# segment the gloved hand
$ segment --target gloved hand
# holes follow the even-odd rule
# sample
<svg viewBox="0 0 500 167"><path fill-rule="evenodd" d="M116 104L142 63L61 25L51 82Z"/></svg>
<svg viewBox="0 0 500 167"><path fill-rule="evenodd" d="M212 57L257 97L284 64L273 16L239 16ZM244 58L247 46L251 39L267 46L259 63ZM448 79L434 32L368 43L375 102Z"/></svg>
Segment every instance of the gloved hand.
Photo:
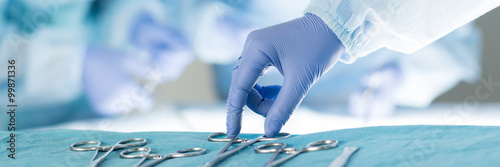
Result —
<svg viewBox="0 0 500 167"><path fill-rule="evenodd" d="M266 117L265 124L265 135L268 137L273 137L277 135L292 113L300 103L305 96L312 85L335 64L340 56L344 51L344 47L337 37L319 17L311 14L308 14L303 17L287 22L259 30L253 31L247 38L244 49L242 54L232 71L232 79L229 93L227 101L227 120L226 124L228 137L233 138L239 134L241 128L242 112L245 104L256 113ZM284 81L282 86L262 86L256 85L257 80L265 73L266 69L273 66L276 67L284 77Z"/></svg>
<svg viewBox="0 0 500 167"><path fill-rule="evenodd" d="M153 73L155 76L155 82L160 84L166 82L178 79L183 73L185 69L193 60L193 56L187 40L179 31L172 27L167 26L156 21L153 16L147 13L142 13L137 16L137 20L134 22L130 36L131 43L139 49L147 52L149 57L142 57L142 59L147 61L146 64L152 71L146 74L139 74L140 77L150 77ZM134 71L130 72L134 74Z"/></svg>

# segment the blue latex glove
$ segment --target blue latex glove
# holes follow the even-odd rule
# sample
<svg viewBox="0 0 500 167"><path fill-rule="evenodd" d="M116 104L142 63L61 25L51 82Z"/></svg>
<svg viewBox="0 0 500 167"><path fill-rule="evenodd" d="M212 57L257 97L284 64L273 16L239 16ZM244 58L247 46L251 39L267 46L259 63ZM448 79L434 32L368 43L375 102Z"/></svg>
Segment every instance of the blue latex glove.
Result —
<svg viewBox="0 0 500 167"><path fill-rule="evenodd" d="M153 71L147 74L139 74L138 76L150 77L152 73L157 76L153 79L157 79L153 82L162 83L178 79L183 73L185 68L190 64L193 59L193 55L190 48L187 40L178 30L173 27L170 27L160 23L153 18L153 16L148 13L142 13L137 15L137 19L133 24L130 36L131 43L138 48L147 52L149 56L147 58L148 62L146 62ZM137 69L132 69L131 74Z"/></svg>
<svg viewBox="0 0 500 167"><path fill-rule="evenodd" d="M344 47L337 37L319 17L311 14L308 14L303 17L287 22L259 30L253 31L247 38L245 46L242 54L232 71L232 79L229 93L227 101L227 120L226 124L228 137L235 138L239 133L241 128L242 112L245 104L256 113L266 117L265 126L265 135L268 137L273 137L278 133L305 96L312 85L337 62L340 56L344 51ZM263 75L267 68L275 66L285 78L282 86L262 86L256 85L257 80Z"/></svg>

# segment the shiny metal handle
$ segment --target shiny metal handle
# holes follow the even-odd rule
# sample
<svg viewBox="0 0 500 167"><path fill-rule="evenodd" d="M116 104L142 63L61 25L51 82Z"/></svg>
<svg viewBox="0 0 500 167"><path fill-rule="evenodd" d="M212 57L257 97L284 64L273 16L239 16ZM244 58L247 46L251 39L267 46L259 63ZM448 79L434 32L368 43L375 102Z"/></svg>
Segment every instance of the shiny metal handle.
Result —
<svg viewBox="0 0 500 167"><path fill-rule="evenodd" d="M216 138L222 136L227 136L227 133L223 132L218 132L216 133L210 134L208 137L208 141L217 142L229 142L233 139L231 138L226 137L224 138ZM234 142L243 142L247 140L243 138L238 138L233 141Z"/></svg>
<svg viewBox="0 0 500 167"><path fill-rule="evenodd" d="M231 150L217 155L208 161L201 165L203 167L211 167L233 154L242 149L246 147L259 141L260 136L259 138L258 138L245 142L240 146Z"/></svg>
<svg viewBox="0 0 500 167"><path fill-rule="evenodd" d="M191 148L179 150L175 153L170 155L175 158L185 157L189 157L204 154L206 153L206 149L197 147L195 148Z"/></svg>
<svg viewBox="0 0 500 167"><path fill-rule="evenodd" d="M270 153L281 152L286 146L286 144L284 143L267 143L258 146L254 148L254 151L257 153Z"/></svg>
<svg viewBox="0 0 500 167"><path fill-rule="evenodd" d="M307 146L302 149L307 152L321 150L333 148L337 146L338 144L338 140L320 140L322 141L318 141L312 142L306 145Z"/></svg>
<svg viewBox="0 0 500 167"><path fill-rule="evenodd" d="M139 147L137 148L133 148L123 151L120 153L120 157L125 158L154 158L161 157L161 155L157 154L150 154L151 150L151 148L147 147ZM143 152L143 154L130 154L137 152Z"/></svg>
<svg viewBox="0 0 500 167"><path fill-rule="evenodd" d="M143 138L131 138L133 139L122 140L116 143L115 146L116 149L126 148L131 147L142 146L146 144L147 142L147 140ZM129 143L131 144L128 144Z"/></svg>
<svg viewBox="0 0 500 167"><path fill-rule="evenodd" d="M280 137L271 138L267 138L263 135L249 141L245 141L241 143L244 143L238 147L228 151L222 153L222 151L217 155L208 161L201 165L203 167L209 167L213 166L224 159L240 150L245 148L248 146L260 141L266 141L277 140L291 137L292 135L289 133L280 133L276 136L282 136ZM209 136L209 141L221 141L219 140L213 140L215 136L227 135L226 133L222 132L218 133L214 133ZM231 141L231 139L225 139L225 141ZM227 149L230 145L229 143L225 148Z"/></svg>
<svg viewBox="0 0 500 167"><path fill-rule="evenodd" d="M112 147L110 146L101 146L100 147L101 143L100 141L81 141L83 142L78 142L74 143L70 146L71 150L78 151L98 150L101 151L107 151ZM78 146L86 145L88 144L93 144L93 146L87 147L80 147Z"/></svg>
<svg viewBox="0 0 500 167"><path fill-rule="evenodd" d="M288 133L282 132L284 133L279 133L275 136L281 136L279 137L269 138L264 135L260 137L259 136L259 141L270 141L282 139L289 138L292 136L290 133Z"/></svg>
<svg viewBox="0 0 500 167"><path fill-rule="evenodd" d="M140 167L151 167L156 165L168 159L173 158L186 157L198 155L204 154L206 153L206 149L202 148L191 148L187 149L183 149L176 152L178 153L174 153L163 156L161 158L154 160L154 161L144 165L140 165Z"/></svg>
<svg viewBox="0 0 500 167"><path fill-rule="evenodd" d="M304 151L302 150L298 150L300 151L297 151L287 156L272 162L273 163L270 163L264 166L269 167L270 167L278 165L298 155Z"/></svg>

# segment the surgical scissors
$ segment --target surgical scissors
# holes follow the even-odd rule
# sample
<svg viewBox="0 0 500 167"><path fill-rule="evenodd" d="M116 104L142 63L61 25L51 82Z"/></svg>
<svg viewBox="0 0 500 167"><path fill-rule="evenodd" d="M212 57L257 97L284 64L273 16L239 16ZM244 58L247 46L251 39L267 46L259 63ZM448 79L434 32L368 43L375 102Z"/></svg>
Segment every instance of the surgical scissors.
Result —
<svg viewBox="0 0 500 167"><path fill-rule="evenodd" d="M158 154L150 154L151 150L151 148L147 147L140 147L136 148L132 148L124 151L119 154L123 158L142 158L138 163L133 166L136 167L150 167L158 164L166 160L166 159L175 158L188 157L205 154L206 153L206 149L202 148L194 148L182 149L175 152L176 153L171 153L163 156ZM142 165L143 164L145 160L149 159L150 158L156 159L155 160L149 163ZM135 153L133 152L141 152L144 154L132 154L130 153Z"/></svg>
<svg viewBox="0 0 500 167"><path fill-rule="evenodd" d="M321 150L335 148L338 144L338 140L320 140L322 141L318 141L312 142L308 144L303 148L299 150L295 150L295 148L286 148L286 144L284 143L268 143L260 145L254 148L254 151L258 153L275 153L269 161L264 164L264 167L269 167L276 166L302 153ZM283 152L284 152L291 155L276 160L277 156Z"/></svg>
<svg viewBox="0 0 500 167"><path fill-rule="evenodd" d="M269 141L287 138L291 137L291 134L287 133L280 133L276 136L280 136L282 137L272 138L267 138L263 135L251 140L248 140L243 138L237 139L237 137L233 138L215 138L219 136L223 136L227 135L227 134L223 132L218 132L220 133L214 133L210 135L209 135L208 139L209 141L220 142L228 142L213 158L203 164L202 163L202 167L209 167L213 166L226 158L240 150L245 148L248 146L261 141ZM227 150L231 145L236 142L240 142L244 144L238 147L228 151Z"/></svg>
<svg viewBox="0 0 500 167"><path fill-rule="evenodd" d="M70 146L71 150L78 151L88 151L95 150L95 154L94 155L90 161L90 164L87 166L91 166L93 167L97 166L113 151L119 149L145 145L147 142L147 140L143 138L135 138L131 139L123 140L117 142L117 143L112 146L101 146L101 142L99 141L86 141L78 142L74 143ZM98 158L97 157L99 151L106 151L106 153ZM91 146L87 147L80 147L78 146L88 145L91 144Z"/></svg>

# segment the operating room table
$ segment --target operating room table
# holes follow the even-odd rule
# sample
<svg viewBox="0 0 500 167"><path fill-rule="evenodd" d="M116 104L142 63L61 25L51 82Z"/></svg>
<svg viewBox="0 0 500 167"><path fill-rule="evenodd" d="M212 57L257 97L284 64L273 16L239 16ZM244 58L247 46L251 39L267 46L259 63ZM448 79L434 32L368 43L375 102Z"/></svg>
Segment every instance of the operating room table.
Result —
<svg viewBox="0 0 500 167"><path fill-rule="evenodd" d="M344 147L353 146L360 148L350 159L346 166L494 166L500 164L500 127L496 126L433 126L417 125L415 126L384 126L337 130L294 136L276 141L267 141L261 143L276 142L283 142L292 147L301 148L310 142L318 140L334 139L339 141L338 147L332 149L316 151L300 155L283 164L282 166L328 166L342 151ZM160 154L174 152L180 149L196 147L201 147L207 150L206 154L185 158L176 158L165 161L158 166L198 166L215 155L226 142L211 142L206 139L210 132L140 132L128 133L101 131L75 130L43 130L39 131L16 131L15 160L8 157L10 151L5 148L10 137L10 132L2 131L0 135L3 144L0 144L0 162L13 166L86 166L94 153L84 151L80 152L71 150L70 145L76 142L88 140L96 140L101 141L103 145L111 145L120 140L134 138L144 138L148 140L146 146L151 148L152 152ZM240 151L218 164L220 166L261 166L270 158L272 154L258 154L253 151L254 145ZM101 166L132 166L140 159L126 159L120 158L120 151L113 152L102 162ZM247 138L255 138L260 134L241 134L240 137Z"/></svg>

